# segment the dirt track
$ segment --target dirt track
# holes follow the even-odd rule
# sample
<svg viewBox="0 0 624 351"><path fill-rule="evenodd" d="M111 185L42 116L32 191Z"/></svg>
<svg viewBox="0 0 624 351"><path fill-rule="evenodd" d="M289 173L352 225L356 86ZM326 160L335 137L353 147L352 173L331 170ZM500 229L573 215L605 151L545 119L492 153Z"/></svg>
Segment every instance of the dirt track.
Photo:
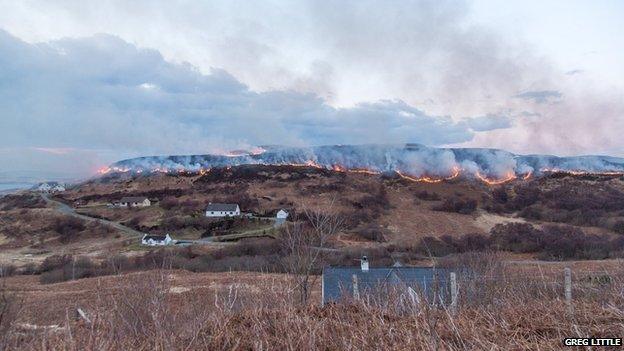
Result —
<svg viewBox="0 0 624 351"><path fill-rule="evenodd" d="M41 197L49 204L53 206L51 207L62 214L67 215L87 221L95 221L100 223L114 228L121 232L130 236L137 237L142 237L144 233L135 230L118 223L104 219L96 218L74 212L76 211L73 208L61 202L51 199L45 194L41 194Z"/></svg>

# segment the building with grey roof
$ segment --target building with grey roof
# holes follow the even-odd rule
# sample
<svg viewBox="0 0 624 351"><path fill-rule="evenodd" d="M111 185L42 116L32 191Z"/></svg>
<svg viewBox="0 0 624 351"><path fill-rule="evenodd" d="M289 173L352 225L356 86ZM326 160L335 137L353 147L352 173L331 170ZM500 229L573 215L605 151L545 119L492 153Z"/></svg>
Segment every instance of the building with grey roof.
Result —
<svg viewBox="0 0 624 351"><path fill-rule="evenodd" d="M121 207L146 207L151 206L151 201L146 197L142 196L139 196L135 197L125 197L121 198L117 203L116 201L116 206Z"/></svg>
<svg viewBox="0 0 624 351"><path fill-rule="evenodd" d="M375 268L370 268L367 258L363 256L360 267L325 267L322 274L322 304L337 302L353 299L363 299L383 301L393 294L405 295L416 301L420 301L424 298L429 301L447 301L449 292L448 284L450 270L428 267L409 267L399 266Z"/></svg>
<svg viewBox="0 0 624 351"><path fill-rule="evenodd" d="M240 216L240 208L238 204L216 203L209 203L206 209L205 213L206 217L225 217Z"/></svg>

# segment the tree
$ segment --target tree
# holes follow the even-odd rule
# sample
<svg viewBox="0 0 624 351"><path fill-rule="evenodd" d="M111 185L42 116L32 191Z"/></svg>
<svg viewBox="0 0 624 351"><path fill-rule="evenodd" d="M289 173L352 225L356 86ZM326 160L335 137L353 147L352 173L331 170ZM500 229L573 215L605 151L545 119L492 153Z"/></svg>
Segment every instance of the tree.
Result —
<svg viewBox="0 0 624 351"><path fill-rule="evenodd" d="M310 295L310 291L317 277L313 274L326 250L329 239L341 230L342 224L342 219L332 211L333 201L325 210L319 209L311 209L304 206L302 212L301 218L297 218L282 229L280 237L281 246L285 253L284 262L285 268L294 278L298 290L301 304L306 304Z"/></svg>

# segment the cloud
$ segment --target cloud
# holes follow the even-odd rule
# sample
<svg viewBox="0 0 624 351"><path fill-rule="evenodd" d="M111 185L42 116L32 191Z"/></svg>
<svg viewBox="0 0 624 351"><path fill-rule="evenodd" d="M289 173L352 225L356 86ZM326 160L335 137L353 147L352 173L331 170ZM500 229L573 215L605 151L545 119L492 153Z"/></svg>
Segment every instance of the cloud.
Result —
<svg viewBox="0 0 624 351"><path fill-rule="evenodd" d="M465 142L473 137L472 127L445 116L432 116L400 100L389 100L360 104L347 108L334 108L317 95L285 90L255 92L224 70L213 69L210 74L203 74L190 64L167 62L157 50L139 48L114 36L102 34L87 38L59 40L47 43L28 44L0 30L0 76L5 77L0 83L0 105L3 127L0 131L0 147L27 148L59 156L85 150L105 149L122 154L139 154L201 153L227 150L248 145L275 144L302 145L416 142L431 145ZM473 125L484 124L478 119Z"/></svg>
<svg viewBox="0 0 624 351"><path fill-rule="evenodd" d="M468 126L474 131L481 132L494 130L499 129L503 129L512 127L512 121L509 116L501 115L496 115L490 114L488 115L471 118L465 120Z"/></svg>
<svg viewBox="0 0 624 351"><path fill-rule="evenodd" d="M530 100L536 103L542 104L543 103L559 100L562 96L561 92L553 90L542 90L540 91L529 91L515 95L514 97L526 100Z"/></svg>

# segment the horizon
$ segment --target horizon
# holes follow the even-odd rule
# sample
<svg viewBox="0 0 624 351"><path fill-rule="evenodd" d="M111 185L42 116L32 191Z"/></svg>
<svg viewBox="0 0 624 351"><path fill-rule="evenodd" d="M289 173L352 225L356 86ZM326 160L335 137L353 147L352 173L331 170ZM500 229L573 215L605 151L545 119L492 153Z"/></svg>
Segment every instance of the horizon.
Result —
<svg viewBox="0 0 624 351"><path fill-rule="evenodd" d="M215 154L260 145L277 144L307 147L314 145L393 144L415 143L429 146L498 149L520 155L593 156L624 157L624 38L610 34L622 29L624 4L616 1L601 1L590 4L580 1L509 1L503 5L489 0L380 2L366 1L331 3L312 1L282 2L140 2L0 2L6 10L0 15L0 99L0 166L3 172L34 172L51 175L62 173L86 177L116 161L149 155L192 155Z"/></svg>

